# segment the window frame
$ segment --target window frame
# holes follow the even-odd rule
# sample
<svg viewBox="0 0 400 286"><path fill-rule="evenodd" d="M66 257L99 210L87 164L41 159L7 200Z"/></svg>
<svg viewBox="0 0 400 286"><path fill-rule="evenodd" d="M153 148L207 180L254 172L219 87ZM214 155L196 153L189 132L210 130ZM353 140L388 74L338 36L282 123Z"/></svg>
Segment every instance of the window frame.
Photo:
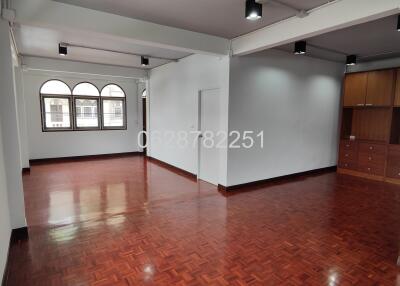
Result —
<svg viewBox="0 0 400 286"><path fill-rule="evenodd" d="M100 98L95 96L73 96L73 105L74 129L76 131L84 131L101 130L102 122L101 124L100 104ZM80 99L83 100L87 99L90 100L95 100L97 105L97 113L98 125L95 127L80 127L76 124L78 124L78 114L76 111L76 101ZM85 113L81 111L81 115Z"/></svg>
<svg viewBox="0 0 400 286"><path fill-rule="evenodd" d="M69 85L63 81L58 79L49 79L42 84L39 89L40 100L41 120L42 132L52 132L69 131L73 131L74 127L73 115L72 96L72 91ZM46 117L45 102L44 102L46 98L58 98L67 99L68 101L69 109L70 127L46 127ZM60 94L42 93L41 91L44 85L51 81L58 81L66 85L68 88L70 92L69 94Z"/></svg>
<svg viewBox="0 0 400 286"><path fill-rule="evenodd" d="M74 129L73 113L72 107L73 109L71 97L70 95L62 95L44 94L40 94L40 100L42 128L42 132L50 132L69 131L73 131ZM45 103L45 99L51 99L54 98L67 99L68 101L69 109L70 127L47 127L46 124L46 116Z"/></svg>
<svg viewBox="0 0 400 286"><path fill-rule="evenodd" d="M72 89L71 95L73 103L73 110L74 126L73 131L97 131L102 130L102 121L101 108L100 91L97 86L92 83L87 81L83 81L76 84ZM77 122L78 121L76 109L76 100L79 99L86 100L84 99L92 100L96 100L97 106L97 113L98 125L95 127L78 127ZM95 87L98 92L99 96L87 95L74 95L73 92L78 85L82 84L83 83L87 83Z"/></svg>
<svg viewBox="0 0 400 286"><path fill-rule="evenodd" d="M126 94L124 90L120 85L113 83L109 83L102 87L101 92L100 90L101 109L102 129L103 130L127 130L127 106L126 101L127 103L127 98ZM104 112L103 105L104 107L103 101L106 100L122 101L122 105L123 105L122 109L123 113L123 125L121 126L105 126L104 123ZM125 96L124 97L108 96L101 96L103 89L110 85L114 85L119 87L123 92Z"/></svg>
<svg viewBox="0 0 400 286"><path fill-rule="evenodd" d="M42 132L54 132L77 131L98 131L127 130L127 96L123 88L119 85L111 82L106 84L100 89L94 84L88 81L83 81L78 83L72 88L65 82L59 79L52 78L43 82L39 89L39 95L41 119ZM70 127L46 127L46 120L45 99L48 98L59 98L68 100L70 125ZM97 110L98 126L94 127L77 127L76 99L83 99L96 100L97 104ZM104 120L103 101L105 100L112 100L122 102L123 126L104 126ZM42 88L48 81L58 81L64 83L68 88L71 94L55 94L41 93ZM81 95L73 95L73 91L80 83L88 83L94 86L98 91L100 96ZM109 96L101 96L103 89L110 85L118 86L122 91L125 97Z"/></svg>

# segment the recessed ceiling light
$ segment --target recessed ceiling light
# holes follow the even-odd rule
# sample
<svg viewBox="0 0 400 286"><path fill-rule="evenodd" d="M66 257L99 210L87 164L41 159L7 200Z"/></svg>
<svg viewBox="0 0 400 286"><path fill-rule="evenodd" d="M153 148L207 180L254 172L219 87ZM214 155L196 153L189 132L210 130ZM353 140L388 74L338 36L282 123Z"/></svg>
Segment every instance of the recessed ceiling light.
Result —
<svg viewBox="0 0 400 286"><path fill-rule="evenodd" d="M398 31L400 32L400 14L398 17L397 30Z"/></svg>
<svg viewBox="0 0 400 286"><path fill-rule="evenodd" d="M141 65L144 66L148 66L149 64L149 58L142 56L141 57Z"/></svg>
<svg viewBox="0 0 400 286"><path fill-rule="evenodd" d="M357 61L357 56L355 55L351 55L347 56L346 60L346 64L347 66L351 66L356 65Z"/></svg>
<svg viewBox="0 0 400 286"><path fill-rule="evenodd" d="M256 20L261 18L262 16L262 4L258 3L254 0L246 0L245 17L249 20Z"/></svg>
<svg viewBox="0 0 400 286"><path fill-rule="evenodd" d="M59 55L62 56L66 56L67 54L67 45L63 43L59 43L59 48L58 46L59 51Z"/></svg>
<svg viewBox="0 0 400 286"><path fill-rule="evenodd" d="M295 45L294 54L298 55L302 55L306 53L306 48L307 44L306 41L297 41L299 42L295 42Z"/></svg>

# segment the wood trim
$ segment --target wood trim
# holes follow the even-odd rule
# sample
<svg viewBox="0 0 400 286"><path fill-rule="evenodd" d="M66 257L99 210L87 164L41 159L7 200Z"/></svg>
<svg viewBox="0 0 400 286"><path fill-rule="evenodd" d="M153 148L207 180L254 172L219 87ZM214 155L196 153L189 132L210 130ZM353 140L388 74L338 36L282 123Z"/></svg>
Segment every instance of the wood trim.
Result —
<svg viewBox="0 0 400 286"><path fill-rule="evenodd" d="M352 170L345 169L341 168L338 168L337 172L341 174L349 175L354 176L361 177L367 179L378 181L383 181L385 180L384 176L381 176L373 175L365 173Z"/></svg>
<svg viewBox="0 0 400 286"><path fill-rule="evenodd" d="M337 166L332 166L330 167L320 168L302 172L286 175L267 179L241 184L230 186L224 186L219 184L218 186L218 190L220 191L227 192L231 191L248 187L257 187L262 186L269 183L279 181L283 181L289 179L297 178L305 176L330 172L334 172L337 170Z"/></svg>
<svg viewBox="0 0 400 286"><path fill-rule="evenodd" d="M195 174L170 164L160 160L153 157L147 157L149 161L154 163L158 165L166 168L170 170L186 177L190 179L198 181L197 180L197 175Z"/></svg>
<svg viewBox="0 0 400 286"><path fill-rule="evenodd" d="M29 239L29 235L28 228L26 227L21 227L23 228L13 229L11 232L9 245L6 263L2 280L2 286L6 286L7 285L10 272L10 268L11 260L10 251L13 246L21 242L21 241L25 241Z"/></svg>
<svg viewBox="0 0 400 286"><path fill-rule="evenodd" d="M30 173L30 167L26 168L22 168L22 174L26 174Z"/></svg>
<svg viewBox="0 0 400 286"><path fill-rule="evenodd" d="M385 182L393 184L400 185L400 180L398 179L397 179L386 177L384 180Z"/></svg>
<svg viewBox="0 0 400 286"><path fill-rule="evenodd" d="M142 156L144 152L124 152L122 153L101 154L91 155L74 156L66 157L59 157L51 158L35 159L29 160L30 165L39 165L53 163L61 163L77 161L88 160L98 159L117 158L123 157L138 156Z"/></svg>

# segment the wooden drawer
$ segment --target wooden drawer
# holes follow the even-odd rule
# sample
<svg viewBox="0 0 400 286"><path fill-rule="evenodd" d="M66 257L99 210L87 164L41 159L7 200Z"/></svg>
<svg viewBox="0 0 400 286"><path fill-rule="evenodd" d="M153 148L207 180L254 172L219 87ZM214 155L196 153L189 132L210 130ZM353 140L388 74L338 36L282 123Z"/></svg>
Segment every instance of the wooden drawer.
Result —
<svg viewBox="0 0 400 286"><path fill-rule="evenodd" d="M345 151L340 151L339 156L339 161L342 162L352 162L356 163L357 161L357 153L356 151L348 150L343 150Z"/></svg>
<svg viewBox="0 0 400 286"><path fill-rule="evenodd" d="M396 166L390 165L388 164L386 172L386 176L392 178L400 179L400 166Z"/></svg>
<svg viewBox="0 0 400 286"><path fill-rule="evenodd" d="M361 165L370 165L370 164L379 166L383 166L385 165L386 157L385 155L370 153L371 154L365 153L359 153L358 156L358 163Z"/></svg>
<svg viewBox="0 0 400 286"><path fill-rule="evenodd" d="M361 172L373 175L382 176L384 175L384 166L382 166L371 164L362 164L364 165L359 164L358 166L358 170Z"/></svg>
<svg viewBox="0 0 400 286"><path fill-rule="evenodd" d="M339 161L338 165L340 169L341 168L344 169L357 170L357 164L354 162L347 162Z"/></svg>
<svg viewBox="0 0 400 286"><path fill-rule="evenodd" d="M387 167L386 176L392 178L400 178L400 146L390 145L388 151Z"/></svg>
<svg viewBox="0 0 400 286"><path fill-rule="evenodd" d="M346 151L356 151L357 149L357 142L349 140L341 140L340 145L340 150L341 152Z"/></svg>
<svg viewBox="0 0 400 286"><path fill-rule="evenodd" d="M359 153L373 154L378 155L386 156L386 145L380 144L373 144L362 142L364 143L359 143L358 146Z"/></svg>

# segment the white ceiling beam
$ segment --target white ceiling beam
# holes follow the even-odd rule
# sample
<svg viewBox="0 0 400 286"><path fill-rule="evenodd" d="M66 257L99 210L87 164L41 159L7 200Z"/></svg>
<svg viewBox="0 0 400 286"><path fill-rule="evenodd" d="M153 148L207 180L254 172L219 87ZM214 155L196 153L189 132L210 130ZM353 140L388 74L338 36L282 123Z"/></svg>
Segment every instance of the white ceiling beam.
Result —
<svg viewBox="0 0 400 286"><path fill-rule="evenodd" d="M317 8L310 11L308 16L304 18L293 17L288 19L255 31L236 38L232 40L232 55L244 55L271 48L322 34L336 30L371 21L384 17L400 13L400 0L386 0L382 1L372 0L337 0Z"/></svg>
<svg viewBox="0 0 400 286"><path fill-rule="evenodd" d="M89 9L48 0L12 0L12 8L16 10L16 17L15 22L22 24L64 30L80 30L122 38L137 44L169 49L191 53L197 53L221 55L225 55L229 53L230 40L214 36L161 25Z"/></svg>

